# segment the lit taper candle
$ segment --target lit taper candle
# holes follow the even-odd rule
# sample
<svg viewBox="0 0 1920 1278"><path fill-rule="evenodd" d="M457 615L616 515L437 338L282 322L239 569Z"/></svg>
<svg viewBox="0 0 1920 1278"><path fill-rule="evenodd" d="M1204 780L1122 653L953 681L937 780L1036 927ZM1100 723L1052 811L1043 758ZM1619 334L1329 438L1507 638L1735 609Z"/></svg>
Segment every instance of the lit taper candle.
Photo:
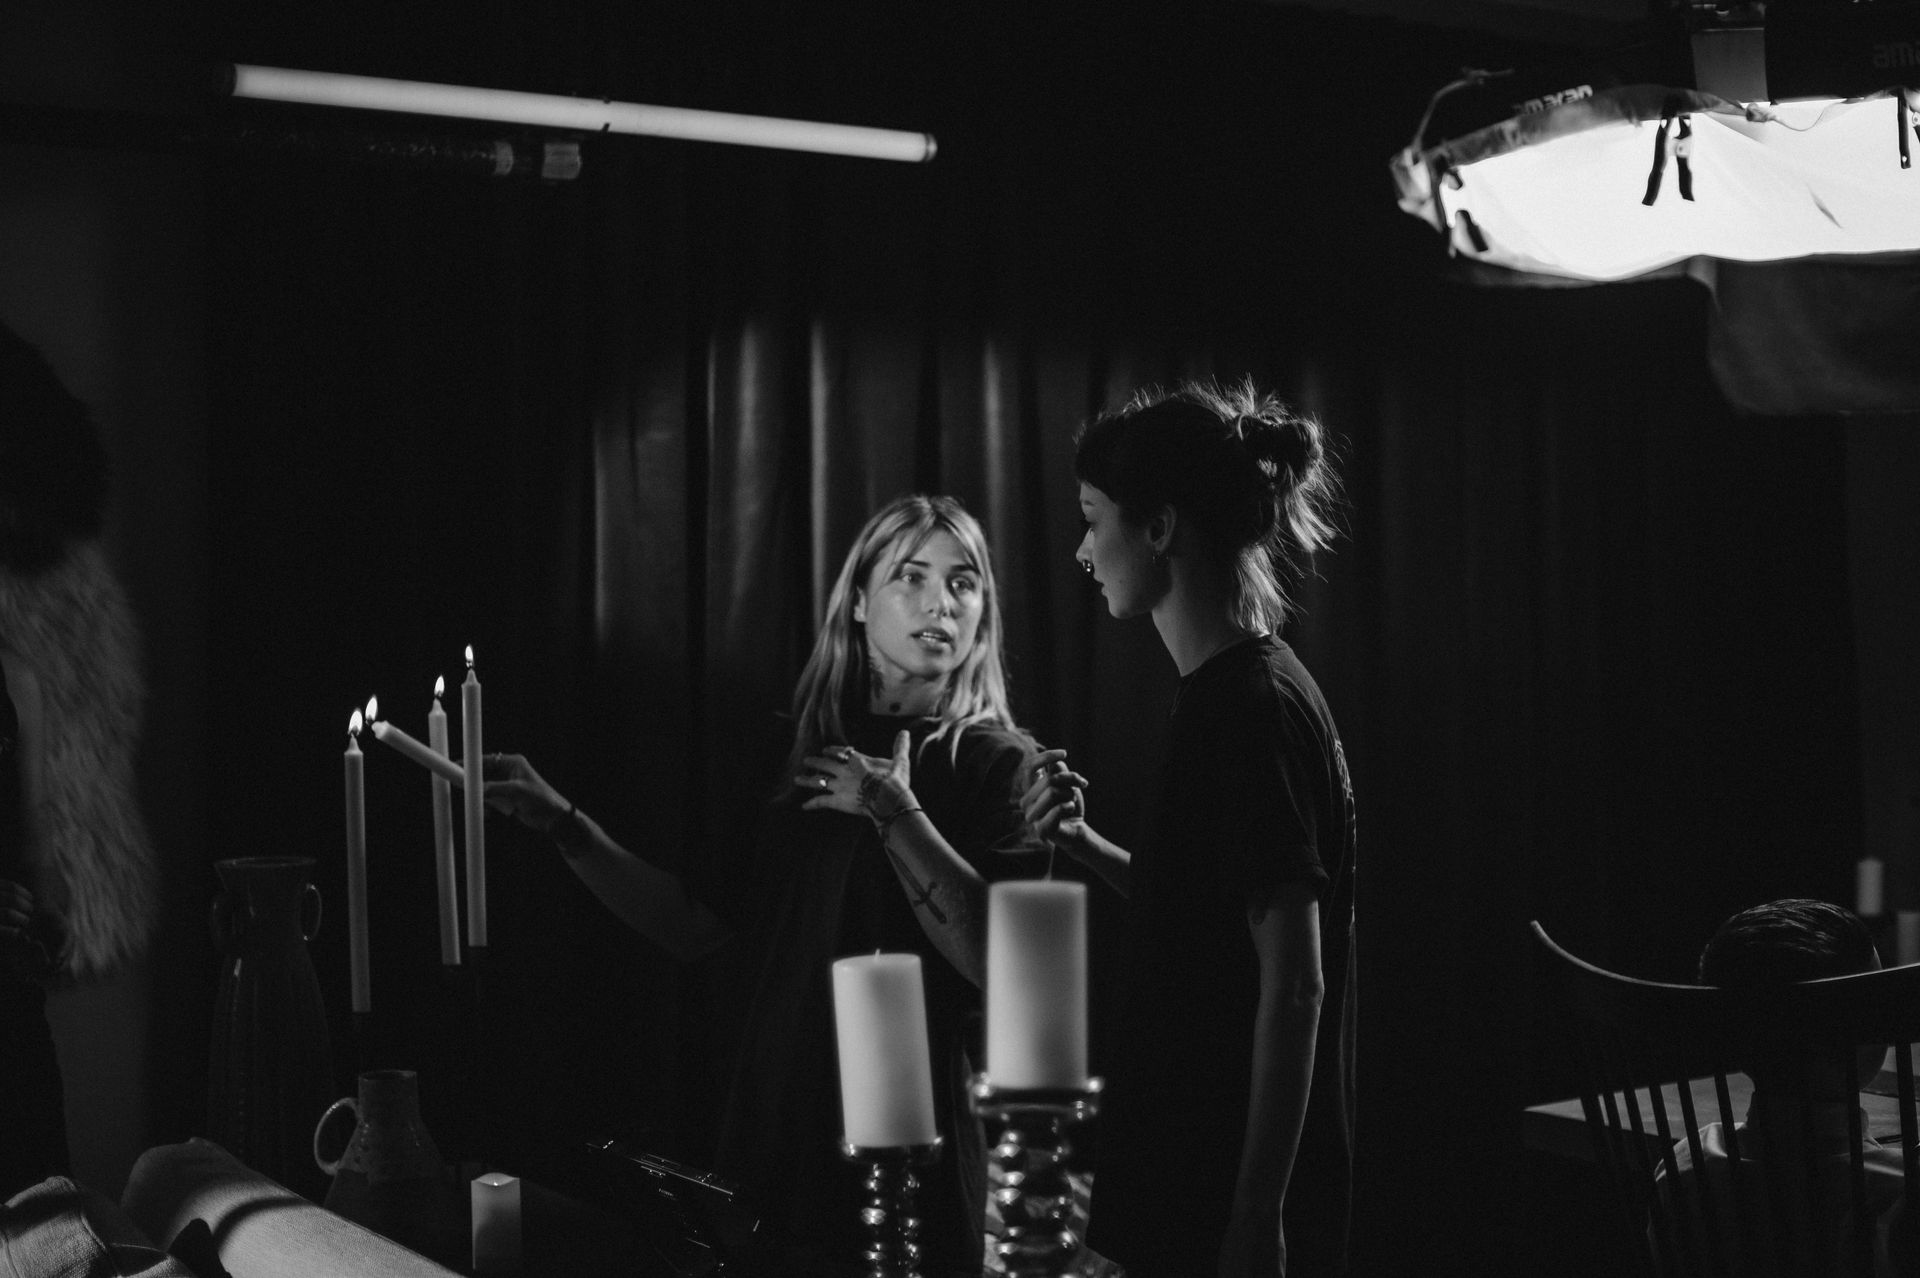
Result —
<svg viewBox="0 0 1920 1278"><path fill-rule="evenodd" d="M357 740L362 727L362 713L356 709L350 715L349 740L344 757L346 840L349 919L349 939L352 1012L364 1015L370 1011L369 952L367 922L366 857L366 834L364 788L364 757Z"/></svg>
<svg viewBox="0 0 1920 1278"><path fill-rule="evenodd" d="M460 926L457 894L457 876L451 824L449 779L437 773L431 779L431 798L439 928L442 964L456 965L461 962ZM431 708L428 715L429 745L432 752L444 761L449 757L449 739L447 718L442 702L445 685L444 675L436 678Z"/></svg>
<svg viewBox="0 0 1920 1278"><path fill-rule="evenodd" d="M469 943L477 948L488 946L483 766L482 689L474 668L474 649L469 644L465 650L467 676L462 686L462 739L464 772L475 779L475 784L463 787Z"/></svg>

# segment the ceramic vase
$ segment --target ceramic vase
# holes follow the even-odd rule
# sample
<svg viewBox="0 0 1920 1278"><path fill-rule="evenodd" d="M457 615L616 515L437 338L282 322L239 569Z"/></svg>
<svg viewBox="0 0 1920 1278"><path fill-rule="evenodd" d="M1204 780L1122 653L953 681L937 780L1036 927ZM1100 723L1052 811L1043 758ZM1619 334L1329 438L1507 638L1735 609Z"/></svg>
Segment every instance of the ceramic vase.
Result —
<svg viewBox="0 0 1920 1278"><path fill-rule="evenodd" d="M417 1073L411 1070L383 1069L360 1074L357 1097L337 1100L324 1112L313 1132L313 1156L321 1171L333 1177L323 1205L329 1210L452 1267L465 1268L465 1227L448 1169L420 1116ZM337 1158L327 1158L321 1150L329 1120L342 1109L351 1112L356 1120L345 1148Z"/></svg>

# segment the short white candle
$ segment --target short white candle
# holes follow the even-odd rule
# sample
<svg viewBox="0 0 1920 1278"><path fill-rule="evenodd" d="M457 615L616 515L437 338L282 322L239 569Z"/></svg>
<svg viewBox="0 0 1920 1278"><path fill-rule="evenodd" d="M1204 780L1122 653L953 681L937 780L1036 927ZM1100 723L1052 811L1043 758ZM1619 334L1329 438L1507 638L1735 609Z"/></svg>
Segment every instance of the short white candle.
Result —
<svg viewBox="0 0 1920 1278"><path fill-rule="evenodd" d="M473 650L469 644L465 650L467 676L462 687L463 760L465 773L476 777L476 785L463 787L463 803L467 880L468 940L475 948L489 945L487 917L482 705L481 685L473 668Z"/></svg>
<svg viewBox="0 0 1920 1278"><path fill-rule="evenodd" d="M937 1134L932 1099L930 1058L920 957L910 954L879 954L841 959L831 965L845 1138L850 1145L865 1148L931 1145Z"/></svg>
<svg viewBox="0 0 1920 1278"><path fill-rule="evenodd" d="M362 724L362 714L356 709L350 716L349 742L344 755L345 806L351 998L352 1011L358 1015L370 1012L370 962L367 915L365 806L364 799L364 757L357 740Z"/></svg>
<svg viewBox="0 0 1920 1278"><path fill-rule="evenodd" d="M438 916L442 963L457 966L461 961L457 876L451 824L449 779L436 773L430 781ZM444 676L437 678L428 719L430 750L445 762L450 754L447 718L441 699L444 691Z"/></svg>
<svg viewBox="0 0 1920 1278"><path fill-rule="evenodd" d="M472 1260L473 1272L478 1275L501 1275L517 1273L521 1266L522 1246L521 1190L519 1178L493 1171L475 1178L470 1185Z"/></svg>
<svg viewBox="0 0 1920 1278"><path fill-rule="evenodd" d="M1879 857L1867 856L1856 862L1856 902L1855 913L1864 918L1871 919L1881 914L1884 907L1883 889L1884 885L1884 863Z"/></svg>
<svg viewBox="0 0 1920 1278"><path fill-rule="evenodd" d="M1077 1088L1087 1085L1087 1032L1086 885L1054 881L1007 881L989 886L985 1072L992 1085L1009 1088Z"/></svg>

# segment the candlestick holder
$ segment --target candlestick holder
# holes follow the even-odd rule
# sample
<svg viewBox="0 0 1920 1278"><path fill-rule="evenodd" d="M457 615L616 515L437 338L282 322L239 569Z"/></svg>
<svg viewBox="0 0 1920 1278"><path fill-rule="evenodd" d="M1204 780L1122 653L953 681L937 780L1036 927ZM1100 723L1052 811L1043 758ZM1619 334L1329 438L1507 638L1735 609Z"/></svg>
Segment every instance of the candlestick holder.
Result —
<svg viewBox="0 0 1920 1278"><path fill-rule="evenodd" d="M1073 1273L1082 1243L1072 1227L1073 1191L1066 1165L1072 1148L1065 1132L1068 1124L1088 1121L1097 1114L1103 1081L1092 1077L1083 1086L1062 1088L1013 1088L994 1085L986 1074L978 1074L970 1085L970 1103L976 1116L1004 1124L990 1157L1002 1174L1002 1183L993 1193L1003 1221L1003 1233L993 1247L1011 1278L1062 1278Z"/></svg>
<svg viewBox="0 0 1920 1278"><path fill-rule="evenodd" d="M919 1278L919 1222L913 1202L919 1185L915 1170L938 1161L944 1140L936 1135L930 1144L906 1146L857 1146L843 1142L840 1150L846 1159L868 1166L861 1217L869 1229L869 1244L865 1255L868 1278Z"/></svg>

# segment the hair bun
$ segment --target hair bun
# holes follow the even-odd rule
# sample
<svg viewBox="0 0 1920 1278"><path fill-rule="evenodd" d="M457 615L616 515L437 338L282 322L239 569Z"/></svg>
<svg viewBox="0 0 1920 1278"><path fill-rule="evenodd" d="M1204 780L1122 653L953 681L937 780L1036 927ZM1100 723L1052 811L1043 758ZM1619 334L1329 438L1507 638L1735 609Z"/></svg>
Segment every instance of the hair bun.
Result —
<svg viewBox="0 0 1920 1278"><path fill-rule="evenodd" d="M1272 463L1272 480L1286 487L1297 485L1305 479L1314 459L1318 444L1310 421L1290 413L1282 413L1278 422L1251 413L1234 418L1233 429L1249 453L1257 462Z"/></svg>

